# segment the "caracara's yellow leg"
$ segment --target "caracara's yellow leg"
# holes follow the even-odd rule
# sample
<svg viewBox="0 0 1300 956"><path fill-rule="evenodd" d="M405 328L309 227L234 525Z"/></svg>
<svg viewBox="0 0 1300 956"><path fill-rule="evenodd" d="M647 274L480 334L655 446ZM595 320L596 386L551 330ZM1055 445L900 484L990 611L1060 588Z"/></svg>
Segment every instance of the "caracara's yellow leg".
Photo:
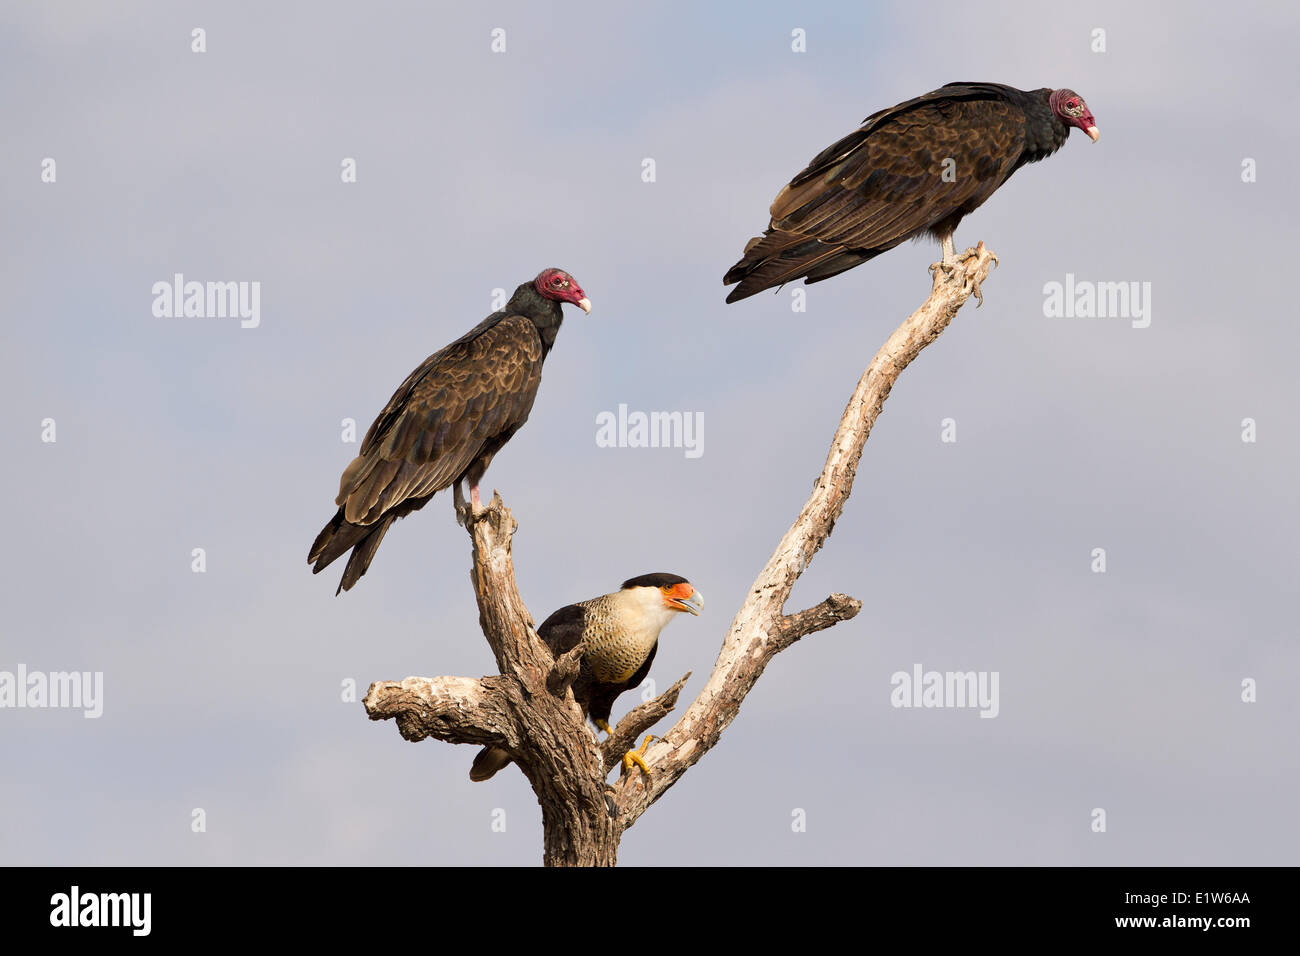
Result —
<svg viewBox="0 0 1300 956"><path fill-rule="evenodd" d="M607 720L601 719L594 719L594 723L598 728L600 730L611 736L613 732Z"/></svg>
<svg viewBox="0 0 1300 956"><path fill-rule="evenodd" d="M639 766L644 773L649 774L649 769L644 760L644 755L651 741L657 739L655 734L648 734L639 749L627 752L623 758L623 764L625 771L630 772L633 766Z"/></svg>

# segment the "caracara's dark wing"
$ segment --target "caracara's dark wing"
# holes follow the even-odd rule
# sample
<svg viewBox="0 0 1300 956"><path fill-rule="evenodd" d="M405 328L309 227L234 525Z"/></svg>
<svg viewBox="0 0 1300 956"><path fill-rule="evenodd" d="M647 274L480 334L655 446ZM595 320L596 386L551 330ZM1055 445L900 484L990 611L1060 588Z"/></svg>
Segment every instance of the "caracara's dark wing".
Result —
<svg viewBox="0 0 1300 956"><path fill-rule="evenodd" d="M643 663L627 681L607 683L596 680L586 669L572 684L575 699L592 720L608 720L614 701L623 691L639 686L645 678L657 651L657 641ZM588 627L587 612L583 605L575 604L556 610L538 629L538 633L556 657L568 652L584 638Z"/></svg>
<svg viewBox="0 0 1300 956"><path fill-rule="evenodd" d="M573 604L561 608L550 615L537 629L538 635L547 645L554 656L558 657L575 647L583 638L585 631L585 610L580 604Z"/></svg>
<svg viewBox="0 0 1300 956"><path fill-rule="evenodd" d="M926 232L939 236L950 233L958 220L984 202L1019 165L1024 145L1025 115L1015 98L1022 92L995 84L952 84L868 117L861 128L824 150L778 194L771 207L771 223L764 236L751 240L742 259L724 276L724 284L740 283L726 299L730 303L803 276L809 284L828 278Z"/></svg>
<svg viewBox="0 0 1300 956"><path fill-rule="evenodd" d="M537 629L538 634L557 658L577 645L583 638L586 626L585 611L581 605L573 604L561 608L550 615ZM508 751L501 748L489 746L481 749L473 761L470 772L470 780L479 782L490 778L510 763L512 759ZM585 684L581 681L574 685L575 694L584 694Z"/></svg>
<svg viewBox="0 0 1300 956"><path fill-rule="evenodd" d="M423 506L432 495L461 479L474 466L478 472L528 418L539 386L544 354L541 339L532 320L515 314L487 323L426 359L401 385L366 433L359 454L343 472L337 502L340 511L318 536L308 557L317 573L346 551L355 547L339 588L347 591L365 571L391 521Z"/></svg>

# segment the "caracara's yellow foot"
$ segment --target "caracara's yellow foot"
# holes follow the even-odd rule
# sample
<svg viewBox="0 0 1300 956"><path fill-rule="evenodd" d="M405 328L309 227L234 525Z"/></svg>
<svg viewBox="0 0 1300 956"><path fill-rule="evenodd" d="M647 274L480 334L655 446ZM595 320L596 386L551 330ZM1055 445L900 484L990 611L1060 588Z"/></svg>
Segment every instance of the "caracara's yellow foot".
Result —
<svg viewBox="0 0 1300 956"><path fill-rule="evenodd" d="M612 736L613 732L608 722L603 719L594 719L594 723L598 729L604 732L608 735Z"/></svg>
<svg viewBox="0 0 1300 956"><path fill-rule="evenodd" d="M644 759L644 755L648 746L653 740L658 739L654 734L648 734L639 749L627 752L623 758L623 767L626 772L630 772L633 766L639 766L644 773L649 774L649 768Z"/></svg>

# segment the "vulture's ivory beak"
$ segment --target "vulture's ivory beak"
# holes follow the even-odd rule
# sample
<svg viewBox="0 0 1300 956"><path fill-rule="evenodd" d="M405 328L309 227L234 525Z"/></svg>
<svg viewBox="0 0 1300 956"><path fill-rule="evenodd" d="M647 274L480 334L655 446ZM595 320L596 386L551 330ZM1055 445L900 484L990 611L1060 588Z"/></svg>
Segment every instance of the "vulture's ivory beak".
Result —
<svg viewBox="0 0 1300 956"><path fill-rule="evenodd" d="M592 306L590 300L584 297L576 303L585 313L590 314Z"/></svg>
<svg viewBox="0 0 1300 956"><path fill-rule="evenodd" d="M1086 133L1094 143L1098 141L1100 135L1099 130L1096 126L1091 126L1085 129Z"/></svg>

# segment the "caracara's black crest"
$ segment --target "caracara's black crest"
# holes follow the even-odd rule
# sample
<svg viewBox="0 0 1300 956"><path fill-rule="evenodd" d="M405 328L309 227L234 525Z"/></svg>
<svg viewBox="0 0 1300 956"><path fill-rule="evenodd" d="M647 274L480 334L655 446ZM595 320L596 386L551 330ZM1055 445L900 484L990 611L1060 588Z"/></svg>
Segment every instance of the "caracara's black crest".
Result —
<svg viewBox="0 0 1300 956"><path fill-rule="evenodd" d="M963 217L981 205L1022 165L1043 159L1064 145L1074 125L1096 138L1097 129L1085 102L1073 91L1045 89L1027 91L993 83L954 83L869 116L859 128L824 150L777 195L770 208L771 221L764 235L750 240L741 259L724 275L724 284L740 283L726 298L729 303L802 277L810 285L859 265L905 241L928 234L941 241L950 237Z"/></svg>
<svg viewBox="0 0 1300 956"><path fill-rule="evenodd" d="M621 589L627 589L637 587L666 587L686 583L688 579L675 574L659 572L646 574L629 579L622 584Z"/></svg>

